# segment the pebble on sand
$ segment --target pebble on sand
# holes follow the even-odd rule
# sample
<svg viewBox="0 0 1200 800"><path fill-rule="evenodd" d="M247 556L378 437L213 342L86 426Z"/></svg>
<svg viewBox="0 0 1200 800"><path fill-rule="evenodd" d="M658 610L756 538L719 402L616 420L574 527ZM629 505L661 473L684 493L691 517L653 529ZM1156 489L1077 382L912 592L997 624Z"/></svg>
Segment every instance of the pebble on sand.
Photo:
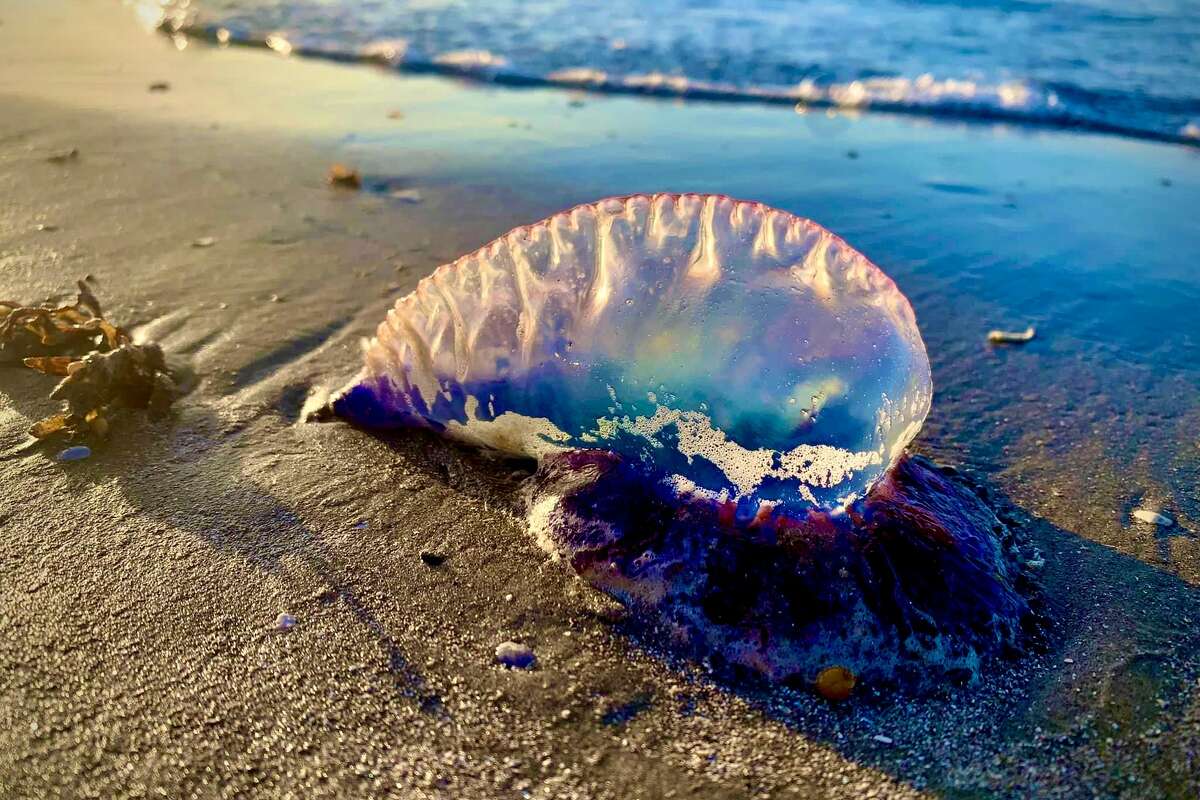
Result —
<svg viewBox="0 0 1200 800"><path fill-rule="evenodd" d="M156 81L149 84L148 90L151 92L164 92L170 90L170 84L166 81Z"/></svg>
<svg viewBox="0 0 1200 800"><path fill-rule="evenodd" d="M816 691L825 699L839 701L849 698L856 684L856 677L852 671L842 666L830 666L819 673L815 682Z"/></svg>
<svg viewBox="0 0 1200 800"><path fill-rule="evenodd" d="M283 632L290 631L298 623L298 619L294 616L285 612L280 614L277 618L275 624L276 629Z"/></svg>
<svg viewBox="0 0 1200 800"><path fill-rule="evenodd" d="M497 662L512 669L530 669L534 664L536 659L532 649L524 644L510 641L506 641L497 646L495 656Z"/></svg>
<svg viewBox="0 0 1200 800"><path fill-rule="evenodd" d="M988 332L987 338L990 343L997 344L1023 344L1033 339L1036 333L1034 326L1030 326L1024 331L1016 332L1012 331L992 330Z"/></svg>
<svg viewBox="0 0 1200 800"><path fill-rule="evenodd" d="M358 171L346 165L339 163L335 163L330 168L328 172L327 179L329 184L336 187L356 190L361 188L361 177Z"/></svg>
<svg viewBox="0 0 1200 800"><path fill-rule="evenodd" d="M75 446L62 450L57 456L58 460L64 462L80 461L89 458L92 454L91 448L84 446Z"/></svg>
<svg viewBox="0 0 1200 800"><path fill-rule="evenodd" d="M216 243L216 239L214 237L207 236L203 237L200 237L192 241L192 246L196 248L207 248L212 246Z"/></svg>
<svg viewBox="0 0 1200 800"><path fill-rule="evenodd" d="M1174 522L1170 517L1153 510L1146 508L1140 508L1132 512L1132 516L1139 521L1149 524L1165 527L1169 527L1173 526Z"/></svg>

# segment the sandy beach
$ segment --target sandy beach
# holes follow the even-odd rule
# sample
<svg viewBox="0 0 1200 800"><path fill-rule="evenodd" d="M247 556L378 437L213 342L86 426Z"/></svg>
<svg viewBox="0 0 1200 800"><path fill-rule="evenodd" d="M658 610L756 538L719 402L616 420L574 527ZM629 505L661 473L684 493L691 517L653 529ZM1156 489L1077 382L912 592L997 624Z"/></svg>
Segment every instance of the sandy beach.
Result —
<svg viewBox="0 0 1200 800"><path fill-rule="evenodd" d="M804 798L809 797L1196 797L1200 790L1200 287L1191 260L1200 249L1200 148L996 124L498 87L213 45L148 31L124 5L97 0L0 1L0 299L61 300L87 275L109 318L163 347L172 365L196 378L165 421L126 414L88 460L64 465L26 436L32 422L54 411L50 377L0 366L0 797ZM913 302L932 363L936 399L914 449L987 485L1039 546L1051 627L1049 650L989 670L979 685L912 697L870 690L833 705L803 690L729 684L660 652L627 624L619 607L537 549L517 512L522 468L416 434L384 441L341 424L302 424L300 410L312 391L342 386L361 365L359 341L429 271L513 228L579 202L643 191L707 191L758 200L822 222L883 266ZM495 646L511 638L534 648L538 669L512 672L494 664ZM1038 336L1023 347L989 347L987 330L1034 325ZM361 171L362 191L331 188L325 174L333 162ZM1170 528L1139 523L1132 511L1153 506L1174 520ZM436 568L421 561L423 550L447 556Z"/></svg>

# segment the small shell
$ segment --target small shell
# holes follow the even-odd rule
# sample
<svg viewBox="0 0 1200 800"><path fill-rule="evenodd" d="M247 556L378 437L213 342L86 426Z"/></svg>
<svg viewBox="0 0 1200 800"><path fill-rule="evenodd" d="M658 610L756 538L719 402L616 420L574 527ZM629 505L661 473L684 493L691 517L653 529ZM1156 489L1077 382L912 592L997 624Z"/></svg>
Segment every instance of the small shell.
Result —
<svg viewBox="0 0 1200 800"><path fill-rule="evenodd" d="M990 330L987 336L989 342L995 344L1021 344L1032 340L1036 336L1036 331L1034 327L1030 326L1024 331L1018 332L998 330Z"/></svg>
<svg viewBox="0 0 1200 800"><path fill-rule="evenodd" d="M1166 527L1170 527L1174 525L1174 520L1167 516L1151 509L1144 508L1140 508L1132 512L1132 516L1139 521L1144 523Z"/></svg>

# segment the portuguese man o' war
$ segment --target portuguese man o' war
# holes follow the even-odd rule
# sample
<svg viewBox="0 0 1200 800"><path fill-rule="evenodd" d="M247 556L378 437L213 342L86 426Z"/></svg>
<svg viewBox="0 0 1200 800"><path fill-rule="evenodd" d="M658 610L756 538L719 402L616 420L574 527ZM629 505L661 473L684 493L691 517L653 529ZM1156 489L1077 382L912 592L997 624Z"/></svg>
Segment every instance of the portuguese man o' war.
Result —
<svg viewBox="0 0 1200 800"><path fill-rule="evenodd" d="M782 211L721 196L659 194L600 200L515 230L433 273L397 303L366 347L365 368L328 406L334 414L370 430L424 427L464 443L539 460L539 470L526 486L527 523L540 545L664 632L668 641L713 663L783 681L810 682L824 669L837 665L868 681L917 683L931 674L975 677L988 654L1016 651L1035 617L1022 543L970 486L905 452L929 411L932 393L929 360L909 301L877 266L820 225Z"/></svg>
<svg viewBox="0 0 1200 800"><path fill-rule="evenodd" d="M738 501L755 514L761 504L803 514L808 508L840 509L867 493L918 431L931 403L929 361L909 303L888 277L846 243L813 222L762 206L717 196L655 195L604 200L560 213L538 224L517 229L482 249L441 268L395 305L367 353L367 367L357 384L338 401L338 413L369 426L426 424L464 441L536 458L558 450L610 450L679 486Z"/></svg>

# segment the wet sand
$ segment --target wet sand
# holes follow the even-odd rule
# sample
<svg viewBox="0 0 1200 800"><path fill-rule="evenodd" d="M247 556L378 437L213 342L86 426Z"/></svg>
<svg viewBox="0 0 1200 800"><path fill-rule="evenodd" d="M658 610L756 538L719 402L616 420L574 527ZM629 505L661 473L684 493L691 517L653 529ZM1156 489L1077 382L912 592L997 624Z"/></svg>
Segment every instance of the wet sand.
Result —
<svg viewBox="0 0 1200 800"><path fill-rule="evenodd" d="M48 378L6 368L0 380L0 796L71 796L730 797L893 796L1194 797L1200 789L1200 440L1200 285L1188 260L1200 247L1190 210L1200 206L1197 150L1093 136L894 118L492 88L187 44L141 30L117 3L0 4L0 296L33 301L60 296L89 273L110 317L161 345L199 381L163 424L130 414L89 460L66 466L25 443L28 425L50 411ZM915 448L992 485L1000 502L1024 514L1044 557L1053 646L1017 664L999 664L978 687L919 699L866 694L835 708L804 692L715 682L700 665L675 662L622 622L619 611L537 550L514 513L522 470L415 435L387 443L340 425L296 424L311 387L339 385L358 369L358 340L430 269L517 225L598 196L657 190L717 191L763 201L823 222L881 264L913 300L934 366L935 407ZM494 646L509 638L532 645L540 666L527 674L493 666ZM336 191L324 182L334 160L362 170L365 192ZM1032 325L1039 336L1023 347L989 348L987 330ZM1178 522L1158 530L1130 517L1149 502ZM418 557L424 549L449 556L434 569ZM60 165L46 157L73 147L80 156ZM288 633L274 629L282 611L299 621Z"/></svg>

